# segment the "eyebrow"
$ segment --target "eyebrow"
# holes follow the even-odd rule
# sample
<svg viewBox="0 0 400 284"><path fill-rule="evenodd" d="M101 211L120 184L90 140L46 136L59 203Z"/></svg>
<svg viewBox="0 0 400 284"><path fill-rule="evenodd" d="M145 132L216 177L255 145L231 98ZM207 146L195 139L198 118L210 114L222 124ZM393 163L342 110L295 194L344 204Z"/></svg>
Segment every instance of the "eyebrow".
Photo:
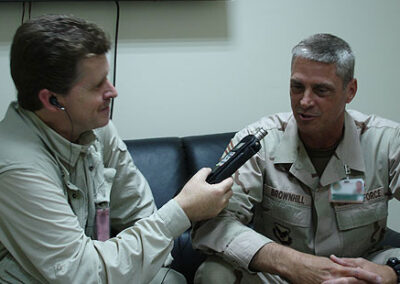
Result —
<svg viewBox="0 0 400 284"><path fill-rule="evenodd" d="M327 83L319 83L312 86L315 87L319 87L326 88L330 90L334 90L335 89L334 85Z"/></svg>
<svg viewBox="0 0 400 284"><path fill-rule="evenodd" d="M333 90L334 89L335 89L333 84L322 82L323 83L318 83L312 84L312 87L323 87L328 88ZM304 85L304 84L301 80L295 79L291 79L290 82L290 84L299 84Z"/></svg>
<svg viewBox="0 0 400 284"><path fill-rule="evenodd" d="M295 79L291 79L290 82L292 84L304 84L299 80Z"/></svg>

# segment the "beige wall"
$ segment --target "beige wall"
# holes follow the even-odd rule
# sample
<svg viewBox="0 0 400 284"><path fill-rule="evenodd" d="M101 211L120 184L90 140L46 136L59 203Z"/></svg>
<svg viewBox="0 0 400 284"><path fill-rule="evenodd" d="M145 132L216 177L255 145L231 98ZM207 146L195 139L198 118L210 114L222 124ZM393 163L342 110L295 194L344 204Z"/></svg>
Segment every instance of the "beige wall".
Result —
<svg viewBox="0 0 400 284"><path fill-rule="evenodd" d="M117 65L117 87L120 97L115 101L114 120L123 138L136 138L203 134L238 130L266 114L290 110L288 90L290 55L291 47L304 37L317 32L328 32L341 36L349 42L356 55L356 74L359 84L358 94L350 106L366 113L374 113L400 122L398 111L400 100L397 88L400 38L398 34L400 27L400 0L344 0L330 1L308 0L284 0L280 1L252 0L214 1L156 1L120 2L121 12L120 35ZM0 117L4 116L8 103L16 96L9 73L8 61L9 45L13 34L21 19L21 4L9 3L0 3L0 83L2 94L0 101ZM33 4L32 16L48 12L73 14L98 22L113 38L116 12L114 2L46 2ZM400 222L393 217L400 214L399 202L391 201L389 224L400 231ZM114 59L110 56L111 65Z"/></svg>

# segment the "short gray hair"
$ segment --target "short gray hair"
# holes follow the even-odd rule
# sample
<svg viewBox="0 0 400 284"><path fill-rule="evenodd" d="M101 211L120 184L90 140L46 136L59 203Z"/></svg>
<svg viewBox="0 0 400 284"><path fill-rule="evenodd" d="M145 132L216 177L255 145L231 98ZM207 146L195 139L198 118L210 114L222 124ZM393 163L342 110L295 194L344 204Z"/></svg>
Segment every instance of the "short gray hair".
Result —
<svg viewBox="0 0 400 284"><path fill-rule="evenodd" d="M292 66L296 57L299 57L317 62L330 63L336 64L336 74L342 79L344 89L353 78L354 74L355 57L348 43L336 36L329 34L315 34L303 40L292 49Z"/></svg>

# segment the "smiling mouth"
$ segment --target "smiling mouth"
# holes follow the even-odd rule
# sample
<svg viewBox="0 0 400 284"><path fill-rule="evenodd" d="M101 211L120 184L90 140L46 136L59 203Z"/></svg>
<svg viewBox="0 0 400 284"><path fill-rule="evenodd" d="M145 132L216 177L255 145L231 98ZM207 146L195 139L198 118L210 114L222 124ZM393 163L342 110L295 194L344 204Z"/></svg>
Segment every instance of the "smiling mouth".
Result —
<svg viewBox="0 0 400 284"><path fill-rule="evenodd" d="M312 120L318 117L317 115L313 114L298 113L298 116L303 120Z"/></svg>

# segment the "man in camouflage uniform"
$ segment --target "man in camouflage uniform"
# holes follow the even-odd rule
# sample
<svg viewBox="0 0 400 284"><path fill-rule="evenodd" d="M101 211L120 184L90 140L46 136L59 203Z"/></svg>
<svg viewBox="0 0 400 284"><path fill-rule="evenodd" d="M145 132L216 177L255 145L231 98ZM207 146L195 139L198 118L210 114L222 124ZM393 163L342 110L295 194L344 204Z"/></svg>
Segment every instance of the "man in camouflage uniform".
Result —
<svg viewBox="0 0 400 284"><path fill-rule="evenodd" d="M400 200L400 124L356 111L346 111L345 106L353 100L357 90L357 82L354 76L354 56L348 44L338 37L327 34L316 34L304 40L293 48L290 83L291 113L282 113L265 117L237 133L228 147L227 152L247 134L254 134L260 127L269 133L261 141L262 149L234 174L234 194L225 210L217 217L196 225L193 234L193 243L195 247L212 254L202 265L196 275L196 283L322 283L397 283L396 270L386 264L389 257L400 257L400 249L378 247L385 231L388 212L388 200L394 197Z"/></svg>

